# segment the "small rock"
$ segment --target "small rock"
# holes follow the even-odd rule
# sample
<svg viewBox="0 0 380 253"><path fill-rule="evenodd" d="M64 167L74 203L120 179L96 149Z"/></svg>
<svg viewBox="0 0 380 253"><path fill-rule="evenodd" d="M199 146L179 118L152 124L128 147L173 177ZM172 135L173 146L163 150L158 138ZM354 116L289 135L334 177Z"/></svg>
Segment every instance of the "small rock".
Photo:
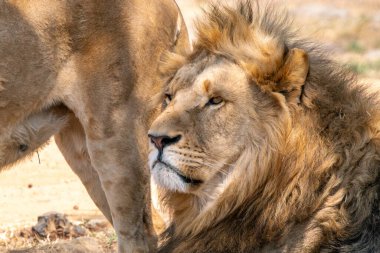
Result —
<svg viewBox="0 0 380 253"><path fill-rule="evenodd" d="M77 237L85 236L86 234L86 229L82 227L79 225L73 225L71 228L70 234L74 237L76 238Z"/></svg>
<svg viewBox="0 0 380 253"><path fill-rule="evenodd" d="M93 220L89 220L85 225L86 228L94 232L94 231L98 231L103 229L107 227L109 224L107 220L103 219L91 219Z"/></svg>
<svg viewBox="0 0 380 253"><path fill-rule="evenodd" d="M32 184L28 184L28 188L32 188L34 186Z"/></svg>
<svg viewBox="0 0 380 253"><path fill-rule="evenodd" d="M32 227L32 231L36 233L39 236L45 238L49 236L51 239L55 239L58 237L63 237L65 231L70 224L66 216L63 214L55 212L48 212L38 217L38 220L36 225Z"/></svg>
<svg viewBox="0 0 380 253"><path fill-rule="evenodd" d="M58 238L66 238L84 236L86 232L85 228L81 227L78 225L74 225L67 219L66 215L60 213L54 212L49 212L38 217L38 221L36 225L32 227L32 231L38 236L42 238L46 238L49 237L49 239L54 240Z"/></svg>
<svg viewBox="0 0 380 253"><path fill-rule="evenodd" d="M75 210L79 210L79 206L78 205L74 205L73 208Z"/></svg>

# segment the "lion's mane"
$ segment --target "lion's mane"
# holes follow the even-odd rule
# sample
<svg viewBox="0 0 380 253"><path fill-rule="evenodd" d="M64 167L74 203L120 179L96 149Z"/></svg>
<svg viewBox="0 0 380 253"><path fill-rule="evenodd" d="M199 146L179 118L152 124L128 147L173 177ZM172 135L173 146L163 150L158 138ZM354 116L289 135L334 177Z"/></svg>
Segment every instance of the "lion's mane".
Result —
<svg viewBox="0 0 380 253"><path fill-rule="evenodd" d="M299 48L308 53L310 68L298 105L289 105L290 125L286 131L274 128L262 146L245 150L235 168L242 176L232 180L213 204L201 212L192 206L192 199L188 195L162 191L162 201L174 214L172 224L164 235L160 252L266 252L270 251L293 252L337 251L342 252L377 252L380 248L380 110L378 96L359 84L354 76L329 59L322 48L312 42L297 38L290 27L289 17L272 7L261 7L254 1L243 1L237 9L214 6L197 25L199 37L191 54L183 58L174 56L172 61L166 59L165 69L173 75L179 65L192 61L205 52L224 56L237 62L245 62L247 72L258 79L266 77L278 63L276 59L292 48ZM272 48L265 44L265 37L275 38L280 44ZM267 59L260 62L253 62L249 59ZM255 37L250 35L254 29Z"/></svg>

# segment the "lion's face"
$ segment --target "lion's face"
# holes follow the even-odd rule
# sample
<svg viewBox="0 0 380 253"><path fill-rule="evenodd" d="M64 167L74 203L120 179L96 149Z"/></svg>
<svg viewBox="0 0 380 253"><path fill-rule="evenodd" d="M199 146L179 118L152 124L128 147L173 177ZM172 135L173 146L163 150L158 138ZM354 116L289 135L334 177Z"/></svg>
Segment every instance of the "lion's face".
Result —
<svg viewBox="0 0 380 253"><path fill-rule="evenodd" d="M202 52L189 57L186 63L173 74L169 75L169 79L162 108L162 112L152 125L149 131L150 142L150 152L149 161L152 176L158 185L172 191L197 193L201 189L215 189L221 186L230 173L238 167L236 164L248 150L251 154L248 159L252 159L252 152L256 152L260 156L269 159L267 153L271 150L278 150L281 145L281 138L285 136L290 119L288 106L298 103L301 92L301 88L305 81L308 70L308 63L307 56L303 50L295 48L278 55L279 59L271 60L272 55L261 56L251 62L237 61L226 56Z"/></svg>
<svg viewBox="0 0 380 253"><path fill-rule="evenodd" d="M168 85L163 104L163 110L159 117L154 121L149 132L151 140L149 161L152 175L158 185L172 191L187 192L195 192L209 185L217 186L229 173L244 148L254 145L259 145L264 131L265 117L274 117L280 109L275 98L266 94L250 81L243 69L234 63L222 57L207 57L199 62L186 65L179 70Z"/></svg>

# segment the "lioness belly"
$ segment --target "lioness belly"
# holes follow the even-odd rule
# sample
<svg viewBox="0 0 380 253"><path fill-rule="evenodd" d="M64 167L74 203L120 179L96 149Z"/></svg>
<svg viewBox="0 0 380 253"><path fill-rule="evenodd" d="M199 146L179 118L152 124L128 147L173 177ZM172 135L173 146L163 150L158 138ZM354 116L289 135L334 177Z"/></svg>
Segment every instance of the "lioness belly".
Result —
<svg viewBox="0 0 380 253"><path fill-rule="evenodd" d="M21 12L18 8L6 1L1 1L0 4L0 135L9 126L18 123L35 111L37 111L47 103L46 98L54 86L55 72L53 65L44 49L41 36Z"/></svg>

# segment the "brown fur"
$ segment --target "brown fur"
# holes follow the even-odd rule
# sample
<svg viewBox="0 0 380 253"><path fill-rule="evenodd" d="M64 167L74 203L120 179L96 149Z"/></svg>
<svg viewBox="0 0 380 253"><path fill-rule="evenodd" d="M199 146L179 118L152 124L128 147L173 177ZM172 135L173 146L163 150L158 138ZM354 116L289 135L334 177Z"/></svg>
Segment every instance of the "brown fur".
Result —
<svg viewBox="0 0 380 253"><path fill-rule="evenodd" d="M148 181L146 168L147 144L146 132L156 113L149 100L161 90L157 70L159 57L164 50L175 51L187 46L187 33L175 2L171 0L150 1L146 0L117 1L97 0L86 1L58 0L6 0L0 2L0 168L7 166L40 148L53 134L60 149L73 170L77 173L94 201L114 226L118 238L119 252L147 252L149 247L155 247L155 239L152 229L147 189Z"/></svg>
<svg viewBox="0 0 380 253"><path fill-rule="evenodd" d="M150 164L152 175L158 186L161 203L171 216L172 222L162 239L160 252L337 252L377 252L380 248L380 109L379 97L358 84L352 75L328 59L318 47L304 40L297 39L291 31L286 15L269 7L260 9L255 1L242 1L237 9L214 7L198 25L199 40L194 44L194 51L187 55L167 54L161 70L167 79L166 97L161 114L153 123L150 130L151 136L181 137L160 152L151 144ZM224 99L220 104L210 104L215 97Z"/></svg>

